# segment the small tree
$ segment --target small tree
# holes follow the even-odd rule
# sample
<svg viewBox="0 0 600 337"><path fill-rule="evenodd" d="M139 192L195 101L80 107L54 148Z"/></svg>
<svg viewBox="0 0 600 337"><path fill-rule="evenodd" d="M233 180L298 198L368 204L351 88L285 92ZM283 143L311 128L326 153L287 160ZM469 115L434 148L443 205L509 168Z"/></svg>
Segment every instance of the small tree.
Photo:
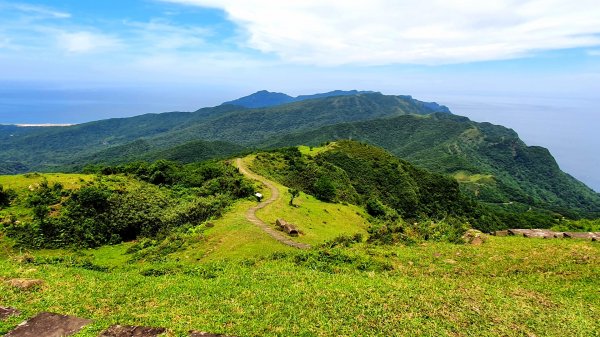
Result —
<svg viewBox="0 0 600 337"><path fill-rule="evenodd" d="M300 192L299 190L295 189L288 189L288 191L291 195L291 198L289 204L291 206L295 206L293 202L295 198L299 196Z"/></svg>

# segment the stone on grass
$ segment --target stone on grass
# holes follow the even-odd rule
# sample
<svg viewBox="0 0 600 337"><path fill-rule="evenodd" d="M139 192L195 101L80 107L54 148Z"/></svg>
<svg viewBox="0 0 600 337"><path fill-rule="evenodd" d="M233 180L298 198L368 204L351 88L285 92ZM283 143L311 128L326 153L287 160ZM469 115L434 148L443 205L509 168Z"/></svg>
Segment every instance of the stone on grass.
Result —
<svg viewBox="0 0 600 337"><path fill-rule="evenodd" d="M216 334L204 332L190 331L189 337L234 337L236 336L229 336L221 334Z"/></svg>
<svg viewBox="0 0 600 337"><path fill-rule="evenodd" d="M44 312L22 323L13 330L4 336L7 337L61 337L73 335L79 331L85 326L92 322L91 320L45 312Z"/></svg>
<svg viewBox="0 0 600 337"><path fill-rule="evenodd" d="M487 240L487 236L480 231L473 229L468 229L462 238L465 243L478 246L482 244Z"/></svg>
<svg viewBox="0 0 600 337"><path fill-rule="evenodd" d="M524 231L523 236L529 238L555 238L557 233L550 230L544 229L532 229L525 232Z"/></svg>
<svg viewBox="0 0 600 337"><path fill-rule="evenodd" d="M16 316L20 315L20 311L17 310L13 308L7 307L0 307L0 321L4 320L11 316Z"/></svg>
<svg viewBox="0 0 600 337"><path fill-rule="evenodd" d="M595 236L593 232L565 232L564 235L565 238L570 238L583 239L592 240L597 237Z"/></svg>
<svg viewBox="0 0 600 337"><path fill-rule="evenodd" d="M137 326L125 326L115 325L110 327L102 333L99 337L155 337L165 333L166 329L162 328L145 327Z"/></svg>
<svg viewBox="0 0 600 337"><path fill-rule="evenodd" d="M495 235L493 236L504 237L509 235L508 230L498 230L500 231L496 231L491 234Z"/></svg>
<svg viewBox="0 0 600 337"><path fill-rule="evenodd" d="M524 236L525 233L529 232L529 229L508 229L507 231L509 236Z"/></svg>
<svg viewBox="0 0 600 337"><path fill-rule="evenodd" d="M24 279L19 278L15 279L11 279L5 282L8 284L8 285L23 290L28 290L42 286L45 282L43 280L35 279Z"/></svg>

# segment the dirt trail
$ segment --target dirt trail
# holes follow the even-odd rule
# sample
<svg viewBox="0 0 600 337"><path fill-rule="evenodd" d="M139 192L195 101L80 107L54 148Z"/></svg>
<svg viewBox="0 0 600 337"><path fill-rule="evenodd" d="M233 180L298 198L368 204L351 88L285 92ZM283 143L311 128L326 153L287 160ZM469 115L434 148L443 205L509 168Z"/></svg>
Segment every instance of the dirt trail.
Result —
<svg viewBox="0 0 600 337"><path fill-rule="evenodd" d="M247 168L242 161L241 158L236 158L235 163L241 173L250 178L261 182L269 188L271 192L270 198L247 210L245 216L247 220L256 225L273 238L283 244L300 249L307 249L311 247L310 245L293 241L282 233L274 229L257 217L256 212L279 199L280 197L279 191L275 185L269 180L261 176L254 173Z"/></svg>

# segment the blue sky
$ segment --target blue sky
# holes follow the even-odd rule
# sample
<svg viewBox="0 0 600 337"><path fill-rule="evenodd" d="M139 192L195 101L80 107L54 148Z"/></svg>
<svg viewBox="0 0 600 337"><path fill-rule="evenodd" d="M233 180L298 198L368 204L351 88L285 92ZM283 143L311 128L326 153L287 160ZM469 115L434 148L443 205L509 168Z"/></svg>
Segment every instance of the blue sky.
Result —
<svg viewBox="0 0 600 337"><path fill-rule="evenodd" d="M195 110L264 89L296 95L340 89L376 90L389 94L407 94L449 105L456 113L513 127L530 143L549 147L561 164L600 191L600 177L594 173L600 162L597 150L588 146L600 144L599 135L580 140L581 126L600 125L598 115L600 84L600 7L595 0L422 0L418 1L396 0L346 1L338 0L112 0L12 1L0 0L0 123L71 123L111 117L175 110ZM562 106L552 99L557 97L570 100L563 113L543 114ZM581 150L573 150L569 134ZM577 125L567 123L572 119L581 120ZM550 131L541 134L539 128Z"/></svg>

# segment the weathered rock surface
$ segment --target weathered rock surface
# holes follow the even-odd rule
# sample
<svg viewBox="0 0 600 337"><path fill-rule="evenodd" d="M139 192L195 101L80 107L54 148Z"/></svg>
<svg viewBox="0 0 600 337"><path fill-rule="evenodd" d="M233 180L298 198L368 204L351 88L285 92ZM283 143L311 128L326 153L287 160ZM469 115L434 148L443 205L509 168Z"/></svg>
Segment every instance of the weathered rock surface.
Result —
<svg viewBox="0 0 600 337"><path fill-rule="evenodd" d="M52 313L44 312L22 323L13 330L4 336L7 337L61 337L73 335L79 331L85 326L92 322L91 320L78 318L77 317L60 315Z"/></svg>
<svg viewBox="0 0 600 337"><path fill-rule="evenodd" d="M483 233L480 231L473 229L469 229L463 236L462 238L465 243L473 245L481 245L487 240L487 236Z"/></svg>
<svg viewBox="0 0 600 337"><path fill-rule="evenodd" d="M521 236L529 238L543 238L547 239L554 238L567 238L584 239L594 241L600 241L600 232L556 232L551 230L545 229L510 229L505 231L498 231L494 232L494 235L499 236L506 236L505 233L512 236Z"/></svg>
<svg viewBox="0 0 600 337"><path fill-rule="evenodd" d="M4 320L9 317L12 316L16 316L20 315L20 311L17 310L13 308L7 307L0 307L0 321Z"/></svg>
<svg viewBox="0 0 600 337"><path fill-rule="evenodd" d="M124 326L116 325L110 327L102 333L99 337L155 337L165 333L166 329L162 328L145 327L135 326Z"/></svg>

